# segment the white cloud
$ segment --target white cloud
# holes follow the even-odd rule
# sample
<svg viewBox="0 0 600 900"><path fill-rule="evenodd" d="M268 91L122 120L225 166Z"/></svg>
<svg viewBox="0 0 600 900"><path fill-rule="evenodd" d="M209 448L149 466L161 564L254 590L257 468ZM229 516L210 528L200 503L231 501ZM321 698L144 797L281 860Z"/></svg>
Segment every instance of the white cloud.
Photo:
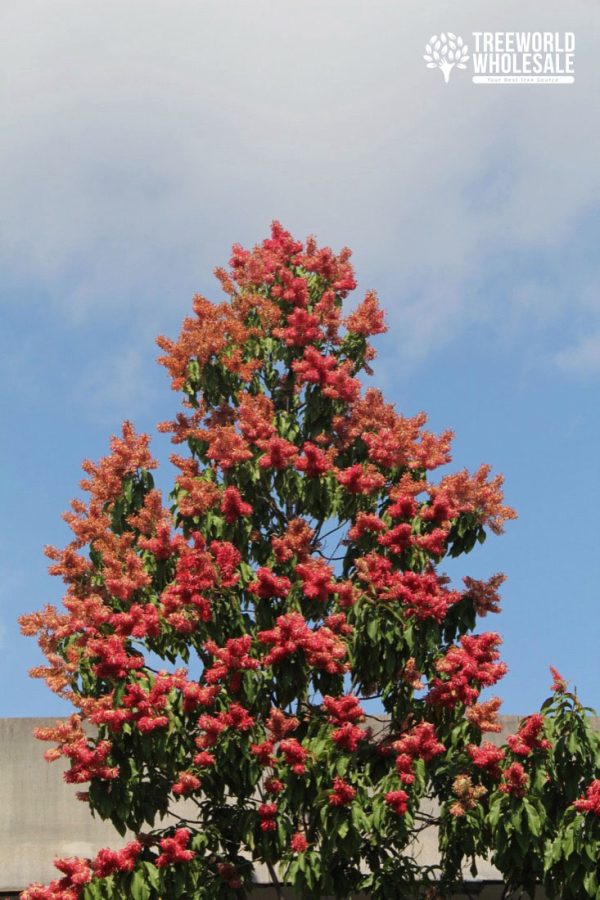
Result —
<svg viewBox="0 0 600 900"><path fill-rule="evenodd" d="M1 63L4 101L0 180L3 198L2 261L11 278L33 278L45 284L59 314L73 322L107 320L125 308L151 331L160 330L174 308L186 309L193 289L211 289L210 269L225 260L232 241L252 242L262 237L274 216L300 235L313 231L324 243L353 245L362 281L378 288L396 326L405 360L415 360L448 342L479 317L504 325L505 309L488 298L487 269L519 254L560 255L600 196L599 131L594 109L600 81L587 1L568 4L466 1L449 13L447 4L323 0L190 2L100 0L21 0L3 6L4 32L10 34ZM466 36L478 28L568 29L576 32L576 84L571 87L487 87L471 85L468 72L456 72L448 85L422 61L423 45L431 34L449 26ZM572 297L555 294L555 323L566 313ZM530 295L541 289L533 278Z"/></svg>

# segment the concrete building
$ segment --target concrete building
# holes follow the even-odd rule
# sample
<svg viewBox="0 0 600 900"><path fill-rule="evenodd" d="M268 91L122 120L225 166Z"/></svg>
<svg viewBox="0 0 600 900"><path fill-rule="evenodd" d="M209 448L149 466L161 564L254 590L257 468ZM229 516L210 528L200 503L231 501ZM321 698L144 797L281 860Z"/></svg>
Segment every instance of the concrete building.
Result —
<svg viewBox="0 0 600 900"><path fill-rule="evenodd" d="M74 856L93 857L102 846L119 847L121 840L111 825L91 816L87 805L75 799L76 786L66 784L62 778L63 760L49 764L43 758L44 746L32 736L34 727L54 725L55 718L0 718L0 769L2 776L0 783L0 900L18 895L18 891L34 881L46 883L57 875L52 863L55 856ZM494 900L502 895L502 885L499 873L487 861L481 860L477 882L469 886L469 896L476 896L483 900ZM434 863L438 852L434 840L423 840L418 859L424 863ZM491 736L499 743L518 728L519 717L504 717L502 734ZM269 886L268 872L258 870L258 880L262 886L258 895L265 900L277 896ZM183 803L178 809L184 816ZM600 720L595 720L596 727L600 727Z"/></svg>

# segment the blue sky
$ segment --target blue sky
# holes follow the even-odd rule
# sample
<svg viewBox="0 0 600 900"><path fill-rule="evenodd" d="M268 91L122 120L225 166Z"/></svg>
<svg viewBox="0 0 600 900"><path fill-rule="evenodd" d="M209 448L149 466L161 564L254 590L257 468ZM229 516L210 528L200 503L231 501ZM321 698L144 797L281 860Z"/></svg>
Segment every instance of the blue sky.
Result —
<svg viewBox="0 0 600 900"><path fill-rule="evenodd" d="M587 2L504 4L466 0L455 10L442 3L312 0L166 3L19 0L2 4L3 31L11 35L0 60L3 137L0 153L0 263L0 389L3 400L3 514L0 529L0 668L5 686L0 715L52 715L66 708L26 673L39 660L34 642L18 635L17 615L60 599L60 585L47 576L43 545L68 539L60 515L76 491L83 457L100 457L125 416L145 430L171 414L176 400L156 362L155 334L175 335L195 291L218 297L211 269L227 260L232 242L253 243L265 236L273 217L301 237L313 232L323 244L352 246L361 290L376 289L388 314L390 332L380 340L375 380L405 414L426 410L435 429L453 427L455 467L489 462L506 476L506 496L521 518L449 571L457 578L505 571L504 611L482 624L502 633L509 674L499 687L507 714L532 712L546 695L551 663L576 685L584 702L600 707L598 588L600 313L598 245L600 197L597 52L600 12ZM475 29L570 30L576 34L576 83L569 87L474 86L466 72L454 72L448 84L421 60L426 40L446 28L468 37ZM167 438L157 435L153 446L160 459L169 457Z"/></svg>

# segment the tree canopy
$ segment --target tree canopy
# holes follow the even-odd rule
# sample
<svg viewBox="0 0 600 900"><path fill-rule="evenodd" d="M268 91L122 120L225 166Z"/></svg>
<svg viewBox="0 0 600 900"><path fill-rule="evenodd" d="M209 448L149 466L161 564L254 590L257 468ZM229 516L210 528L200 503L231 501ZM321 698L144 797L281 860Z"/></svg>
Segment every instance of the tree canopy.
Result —
<svg viewBox="0 0 600 900"><path fill-rule="evenodd" d="M174 487L166 504L153 483L149 439L127 422L100 463L84 462L86 500L76 499L65 516L74 537L65 549L48 548L52 573L65 581L64 606L21 617L23 632L37 635L48 662L32 672L77 708L73 716L36 735L55 744L46 756L69 759L66 781L86 786L78 798L130 840L121 850L101 850L94 860L59 859L57 881L25 890L24 900L235 898L252 892L254 863L266 864L274 885L291 885L300 897L349 897L362 889L377 898L444 896L462 884L476 857L491 858L508 884L532 892L536 883L565 898L600 897L598 878L600 796L599 739L590 728L589 714L556 671L551 698L500 748L484 736L498 731L499 698L483 694L505 674L498 633L480 629L480 620L499 611L500 574L455 585L438 569L445 558L465 555L516 515L503 501L502 478L487 467L435 477L451 460L452 433L432 434L423 414L405 418L365 381L375 354L369 339L385 330L383 314L372 291L346 316L341 306L356 285L348 249L336 254L309 238L303 244L274 222L270 237L250 251L234 245L229 270L215 270L226 298L218 304L197 295L177 341L160 338L161 360L184 404L173 420L158 426L176 445ZM439 836L439 864L421 865L414 848L427 828ZM384 714L379 721L365 719L364 703L377 699Z"/></svg>

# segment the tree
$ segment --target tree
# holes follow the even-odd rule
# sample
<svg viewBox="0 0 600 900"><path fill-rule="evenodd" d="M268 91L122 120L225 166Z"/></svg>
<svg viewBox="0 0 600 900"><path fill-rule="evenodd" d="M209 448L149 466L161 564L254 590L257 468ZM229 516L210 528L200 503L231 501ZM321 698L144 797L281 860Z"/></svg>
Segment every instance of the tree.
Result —
<svg viewBox="0 0 600 900"><path fill-rule="evenodd" d="M386 330L373 292L343 319L342 302L356 286L348 249L336 255L310 239L303 245L274 222L270 238L251 251L234 246L230 272L216 270L228 300L216 305L198 295L177 341L158 339L175 390L183 392L183 410L160 427L185 454L171 457L178 471L168 509L153 484L149 439L127 423L99 464L85 462L87 502L76 500L65 517L75 536L64 550L49 549L51 572L65 580L64 610L47 609L21 618L24 633L36 634L49 663L33 672L79 711L36 736L57 744L46 756L70 760L66 781L89 786L79 798L119 831L136 835L120 851L102 850L94 860L57 860L62 879L26 890L25 899L242 897L251 891L253 862L265 862L275 885L291 884L300 897L349 896L362 888L375 897L442 896L464 882L462 866L488 854L512 884L531 891L537 881L566 898L598 897L599 748L586 712L556 672L553 697L500 749L482 737L497 730L498 698L479 698L504 675L497 632L473 632L479 618L498 611L501 574L484 581L467 578L460 590L435 569L445 557L466 554L516 514L502 502L502 479L485 466L434 479L432 472L449 462L452 433L430 434L423 413L407 419L359 380L375 355L368 338ZM416 837L426 828L439 828L440 866L424 868L411 853ZM375 728L364 723L363 702L378 697L388 717Z"/></svg>

